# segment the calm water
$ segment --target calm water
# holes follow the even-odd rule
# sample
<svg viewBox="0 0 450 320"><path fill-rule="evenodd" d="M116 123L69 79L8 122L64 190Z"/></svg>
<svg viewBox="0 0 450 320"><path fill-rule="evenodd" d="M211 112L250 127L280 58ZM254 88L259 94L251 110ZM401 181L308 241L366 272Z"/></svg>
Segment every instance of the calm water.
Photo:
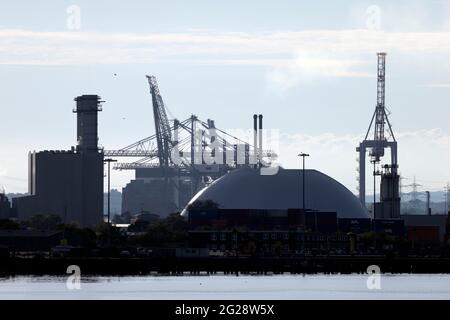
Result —
<svg viewBox="0 0 450 320"><path fill-rule="evenodd" d="M367 276L361 275L308 275L242 276L182 276L178 277L168 276L108 277L81 277L80 290L69 290L66 285L67 277L52 277L54 276L0 278L0 299L177 299L450 299L450 275L403 275L381 275L380 284L382 289L370 291L367 287Z"/></svg>

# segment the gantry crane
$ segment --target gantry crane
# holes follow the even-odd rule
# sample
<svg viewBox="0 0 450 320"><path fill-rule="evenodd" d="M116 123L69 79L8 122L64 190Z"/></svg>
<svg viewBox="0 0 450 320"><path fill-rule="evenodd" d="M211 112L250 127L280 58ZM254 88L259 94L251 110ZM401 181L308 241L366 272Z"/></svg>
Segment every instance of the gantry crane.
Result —
<svg viewBox="0 0 450 320"><path fill-rule="evenodd" d="M398 167L397 154L397 143L388 116L385 105L385 75L386 53L377 53L377 103L368 129L365 138L356 149L359 154L359 197L361 202L365 207L366 201L366 189L365 172L366 150L369 149L370 160L374 166L374 212L375 210L375 192L376 194L375 179L376 175L381 175L380 200L391 203L391 207L385 206L382 216L384 216L386 210L390 212L389 216L398 216L400 213L399 204L400 206L399 189L399 179L397 171ZM384 174L376 170L376 164L380 163L381 158L384 157L386 148L390 148L391 158L391 163L382 167L385 169ZM373 139L368 138L373 127Z"/></svg>

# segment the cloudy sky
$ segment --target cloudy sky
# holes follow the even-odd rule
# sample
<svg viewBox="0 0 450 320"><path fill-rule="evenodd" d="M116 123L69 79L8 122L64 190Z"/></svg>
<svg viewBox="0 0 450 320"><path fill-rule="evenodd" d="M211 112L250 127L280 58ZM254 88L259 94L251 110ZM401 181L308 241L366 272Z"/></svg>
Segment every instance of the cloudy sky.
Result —
<svg viewBox="0 0 450 320"><path fill-rule="evenodd" d="M286 167L299 167L297 153L304 151L312 154L307 164L332 176L356 193L356 145L364 138L376 101L376 52L387 51L387 106L399 146L399 165L407 185L415 175L423 190L443 190L450 176L450 1L212 1L8 1L1 0L0 28L0 184L9 192L26 192L27 154L29 150L68 149L76 140L73 97L82 94L99 94L106 102L100 118L100 143L107 149L117 149L154 133L151 105L145 74L156 75L171 117L185 119L194 113L203 119L214 118L218 127L226 129L246 129L252 127L252 113L264 113L266 127L280 130L280 163ZM132 176L129 171L113 175L113 187L121 188Z"/></svg>

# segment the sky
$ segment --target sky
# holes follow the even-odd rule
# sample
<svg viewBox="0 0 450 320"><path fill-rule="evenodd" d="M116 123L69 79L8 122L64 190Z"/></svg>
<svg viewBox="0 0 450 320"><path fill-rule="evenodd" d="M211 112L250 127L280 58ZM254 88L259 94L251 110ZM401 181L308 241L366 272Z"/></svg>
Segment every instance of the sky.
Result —
<svg viewBox="0 0 450 320"><path fill-rule="evenodd" d="M440 191L450 179L450 6L450 1L183 1L77 1L45 0L32 2L0 0L0 184L9 192L27 192L27 153L33 150L68 149L77 142L73 98L82 94L99 94L105 101L99 122L100 144L107 149L118 149L153 134L154 130L151 102L145 75L156 75L170 118L186 119L193 113L203 119L212 118L221 129L251 129L253 113L263 113L266 128L280 130L279 161L286 168L298 168L300 164L297 154L301 151L311 154L306 166L324 172L356 192L356 146L365 136L376 102L376 52L387 52L386 103L399 147L399 164L404 184L411 184L415 176L421 190ZM133 177L132 172L113 172L112 187L121 188Z"/></svg>

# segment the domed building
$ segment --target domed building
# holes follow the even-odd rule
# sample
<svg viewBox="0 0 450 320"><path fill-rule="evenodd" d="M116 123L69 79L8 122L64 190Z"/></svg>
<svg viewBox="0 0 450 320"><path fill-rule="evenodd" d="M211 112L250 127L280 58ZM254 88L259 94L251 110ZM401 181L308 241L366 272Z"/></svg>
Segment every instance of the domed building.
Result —
<svg viewBox="0 0 450 320"><path fill-rule="evenodd" d="M279 168L277 174L263 175L259 169L243 168L232 171L218 179L195 195L182 212L189 222L189 240L192 247L206 247L218 251L237 250L251 254L265 254L277 252L306 252L310 250L325 252L332 250L346 250L349 246L349 232L368 232L372 226L366 209L350 191L334 179L316 170L305 170L305 209L303 209L303 171Z"/></svg>
<svg viewBox="0 0 450 320"><path fill-rule="evenodd" d="M278 173L271 175L262 175L259 170L246 168L232 171L218 179L195 195L181 214L188 215L189 208L206 206L227 210L265 210L276 211L303 208L303 191L302 184L303 174L302 170L296 170L279 168ZM305 170L305 209L321 212L335 212L338 218L368 218L368 212L355 195L339 182L317 170Z"/></svg>

